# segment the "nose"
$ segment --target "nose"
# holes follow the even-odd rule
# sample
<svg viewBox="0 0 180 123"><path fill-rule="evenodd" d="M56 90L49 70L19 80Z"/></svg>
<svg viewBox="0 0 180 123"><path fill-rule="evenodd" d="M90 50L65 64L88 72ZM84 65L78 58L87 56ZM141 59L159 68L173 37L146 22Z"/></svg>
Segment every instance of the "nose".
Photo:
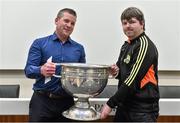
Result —
<svg viewBox="0 0 180 123"><path fill-rule="evenodd" d="M73 27L73 24L71 23L67 23L68 28L69 27Z"/></svg>
<svg viewBox="0 0 180 123"><path fill-rule="evenodd" d="M130 27L130 23L127 23L126 26L129 27Z"/></svg>
<svg viewBox="0 0 180 123"><path fill-rule="evenodd" d="M66 23L66 24L69 28L71 25L70 23Z"/></svg>

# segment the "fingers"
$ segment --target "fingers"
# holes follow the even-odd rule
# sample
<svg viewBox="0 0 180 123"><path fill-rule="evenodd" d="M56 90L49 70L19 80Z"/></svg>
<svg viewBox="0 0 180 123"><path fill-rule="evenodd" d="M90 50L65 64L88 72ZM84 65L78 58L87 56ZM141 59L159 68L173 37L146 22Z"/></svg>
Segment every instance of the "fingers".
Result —
<svg viewBox="0 0 180 123"><path fill-rule="evenodd" d="M117 74L119 71L119 67L115 64L114 63L111 67L111 73L113 76Z"/></svg>
<svg viewBox="0 0 180 123"><path fill-rule="evenodd" d="M115 70L113 71L118 71L119 69L119 67L115 64L114 63L111 67L111 69Z"/></svg>
<svg viewBox="0 0 180 123"><path fill-rule="evenodd" d="M51 62L47 62L45 65L45 69L47 73L51 73L55 72L55 68L56 68L55 64Z"/></svg>
<svg viewBox="0 0 180 123"><path fill-rule="evenodd" d="M56 67L54 63L50 62L45 63L42 67L41 65L41 74L45 76L46 77L53 76L51 75L55 74Z"/></svg>
<svg viewBox="0 0 180 123"><path fill-rule="evenodd" d="M103 119L107 118L110 113L112 110L107 104L105 104L102 109L100 118Z"/></svg>
<svg viewBox="0 0 180 123"><path fill-rule="evenodd" d="M106 119L107 115L106 114L102 112L100 118L101 119Z"/></svg>

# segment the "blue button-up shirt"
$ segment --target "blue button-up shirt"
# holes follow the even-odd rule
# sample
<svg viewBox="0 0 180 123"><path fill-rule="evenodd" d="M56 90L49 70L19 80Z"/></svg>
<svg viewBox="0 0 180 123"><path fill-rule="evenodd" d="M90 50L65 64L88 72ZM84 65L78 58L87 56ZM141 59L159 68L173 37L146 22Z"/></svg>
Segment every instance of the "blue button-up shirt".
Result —
<svg viewBox="0 0 180 123"><path fill-rule="evenodd" d="M63 93L64 90L62 89L60 79L55 77L51 77L50 82L49 80L46 84L45 79L45 78L40 72L40 67L47 62L47 61L51 56L52 58L52 62L57 63L64 63L62 62L69 63L84 63L86 62L85 55L84 47L80 44L74 41L70 38L64 43L61 42L58 38L56 34L54 33L55 34L49 36L37 39L34 41L30 48L27 61L25 68L25 75L29 78L37 79L33 86L33 89L36 90L42 90L47 91L58 94L59 93ZM60 74L61 69L60 67L58 68L57 66L56 73L56 74Z"/></svg>

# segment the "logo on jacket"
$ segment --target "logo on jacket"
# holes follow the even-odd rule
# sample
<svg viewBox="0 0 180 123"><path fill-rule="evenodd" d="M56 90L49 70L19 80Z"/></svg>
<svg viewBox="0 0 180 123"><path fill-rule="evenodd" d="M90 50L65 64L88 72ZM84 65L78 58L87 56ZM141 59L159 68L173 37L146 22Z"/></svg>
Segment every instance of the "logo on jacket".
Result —
<svg viewBox="0 0 180 123"><path fill-rule="evenodd" d="M128 64L130 62L130 58L131 60L129 53L124 60L124 63Z"/></svg>

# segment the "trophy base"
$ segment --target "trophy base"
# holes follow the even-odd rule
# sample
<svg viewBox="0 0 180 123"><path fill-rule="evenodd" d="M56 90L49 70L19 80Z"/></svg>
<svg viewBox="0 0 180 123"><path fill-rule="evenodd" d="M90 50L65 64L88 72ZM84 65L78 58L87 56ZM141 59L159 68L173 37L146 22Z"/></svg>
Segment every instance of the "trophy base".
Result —
<svg viewBox="0 0 180 123"><path fill-rule="evenodd" d="M100 119L100 113L96 111L93 107L87 108L79 108L72 106L74 107L72 107L68 110L63 112L63 116L69 119L81 121L92 121Z"/></svg>

